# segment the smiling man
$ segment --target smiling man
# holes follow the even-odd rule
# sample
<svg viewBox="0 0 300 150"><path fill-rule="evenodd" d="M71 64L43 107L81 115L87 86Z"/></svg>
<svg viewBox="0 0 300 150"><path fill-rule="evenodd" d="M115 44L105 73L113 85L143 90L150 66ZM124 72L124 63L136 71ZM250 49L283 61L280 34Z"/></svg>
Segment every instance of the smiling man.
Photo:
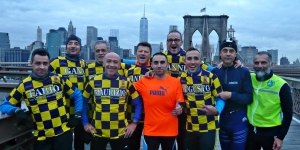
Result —
<svg viewBox="0 0 300 150"><path fill-rule="evenodd" d="M74 35L70 35L66 42L66 53L67 51L66 57L60 56L58 56L54 58L50 61L49 71L58 74L62 75L64 78L69 79L72 83L73 86L77 88L82 92L83 91L85 82L86 82L84 69L85 67L85 61L81 59L80 60L81 43L81 39L78 37ZM84 149L84 140L83 135L85 132L83 128L82 124L78 124L78 125L74 130L74 146L75 150L80 150ZM73 101L67 94L66 97L67 107L67 111L72 119L74 117L76 116L74 109L74 105Z"/></svg>
<svg viewBox="0 0 300 150"><path fill-rule="evenodd" d="M149 60L150 60L152 50L151 45L147 42L139 42L137 46L136 56L137 58L136 65L128 70L129 71L125 71L125 76L129 79L134 83L135 83L143 77L151 68ZM139 122L137 125L136 129L132 135L129 139L129 143L128 148L131 150L139 150L140 148L140 141L143 129L144 129L144 113L143 113ZM127 112L127 118L129 123L133 121L134 111L134 107L132 103L132 99L128 98Z"/></svg>
<svg viewBox="0 0 300 150"><path fill-rule="evenodd" d="M112 150L125 150L128 142L127 138L130 137L136 128L138 121L139 121L142 109L142 103L138 93L130 80L125 77L118 74L118 70L120 69L120 59L119 55L113 52L109 52L111 53L107 53L103 59L103 65L105 68L104 74L97 75L91 80L87 84L84 91L83 96L84 97L83 104L83 111L82 122L84 126L85 131L95 136L91 141L91 150L105 150L107 143L110 143ZM127 97L130 97L132 103L135 107L134 111L134 115L130 124L128 124L125 113L126 109L127 101ZM88 120L87 113L87 102L91 97L95 107L93 112L93 116L91 121Z"/></svg>
<svg viewBox="0 0 300 150"><path fill-rule="evenodd" d="M187 131L185 139L187 149L192 150L213 150L215 146L216 132L219 129L218 116L222 111L224 107L224 101L218 97L218 94L222 92L222 88L218 77L214 74L208 71L201 68L202 63L201 62L200 52L194 48L189 48L186 52L186 56L184 60L186 66L189 71L181 73L180 78L184 95L187 115L186 128Z"/></svg>
<svg viewBox="0 0 300 150"><path fill-rule="evenodd" d="M283 141L289 129L293 114L293 104L290 87L286 81L274 74L272 70L273 65L272 56L268 52L262 51L256 54L254 60L254 69L255 73L251 73L251 78L253 86L253 102L248 106L248 110L247 115L250 123L249 134L247 140L246 150L260 150L261 148L271 150L280 150L282 147Z"/></svg>
<svg viewBox="0 0 300 150"><path fill-rule="evenodd" d="M153 69L154 74L155 72L154 78L143 78L136 82L135 86L143 99L145 113L144 128L144 139L148 150L157 150L161 144L162 149L170 150L173 149L175 139L178 134L178 120L177 115L181 114L182 108L179 103L184 103L182 89L180 82L177 78L172 77L166 73L168 66L167 56L163 53L159 52L154 54L151 60L151 66ZM173 110L176 109L176 111Z"/></svg>
<svg viewBox="0 0 300 150"><path fill-rule="evenodd" d="M247 107L247 105L252 103L253 99L252 94L252 86L249 69L242 67L234 67L237 56L237 46L235 41L231 39L227 39L222 42L220 47L220 51L219 55L223 63L221 68L214 68L211 72L217 75L219 79L222 86L223 90L219 95L222 99L226 100L225 108L220 116L220 130L219 135L220 143L222 150L240 150L245 148L246 140L248 132Z"/></svg>
<svg viewBox="0 0 300 150"><path fill-rule="evenodd" d="M33 50L31 59L32 73L27 77L15 88L12 91L0 106L0 112L12 115L16 115L17 120L19 125L25 125L31 122L28 117L22 109L15 106L24 101L29 110L34 124L34 130L33 134L35 138L33 146L33 150L50 150L55 149L72 150L72 140L73 140L71 128L75 127L77 123L80 124L80 117L69 119L66 104L65 95L71 97L75 104L75 113L81 116L82 104L82 93L68 80L56 74L52 73L48 71L50 54L44 48Z"/></svg>
<svg viewBox="0 0 300 150"><path fill-rule="evenodd" d="M106 41L101 40L97 41L96 41L94 45L95 57L96 58L95 62L89 63L85 70L85 77L87 82L89 82L91 78L92 79L97 75L103 74L105 69L103 68L105 68L103 64L104 57L107 53L111 52L109 48L109 43ZM89 120L92 120L95 107L92 98L88 101L88 114ZM122 63L121 64L119 71L118 69L118 74L123 75L126 70L130 68L134 66L133 65ZM86 137L85 140L86 143L89 143L89 138Z"/></svg>

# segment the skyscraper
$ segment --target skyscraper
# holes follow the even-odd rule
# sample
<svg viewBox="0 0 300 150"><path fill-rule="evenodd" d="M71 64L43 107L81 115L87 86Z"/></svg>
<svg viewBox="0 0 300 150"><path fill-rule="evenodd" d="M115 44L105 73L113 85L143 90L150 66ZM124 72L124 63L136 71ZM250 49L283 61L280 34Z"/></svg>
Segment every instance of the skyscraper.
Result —
<svg viewBox="0 0 300 150"><path fill-rule="evenodd" d="M65 45L66 43L67 37L68 39L68 34L67 30L63 27L59 27L57 31L61 36L61 45Z"/></svg>
<svg viewBox="0 0 300 150"><path fill-rule="evenodd" d="M42 41L42 30L38 25L37 34L37 41L43 42Z"/></svg>
<svg viewBox="0 0 300 150"><path fill-rule="evenodd" d="M272 58L272 61L274 65L278 65L278 50L276 49L277 50L271 49L266 51L271 54Z"/></svg>
<svg viewBox="0 0 300 150"><path fill-rule="evenodd" d="M73 27L72 21L70 21L68 27L68 38L71 34L76 35L76 28Z"/></svg>
<svg viewBox="0 0 300 150"><path fill-rule="evenodd" d="M109 37L109 42L110 50L116 53L122 58L123 58L123 49L119 47L118 42L118 41L117 37Z"/></svg>
<svg viewBox="0 0 300 150"><path fill-rule="evenodd" d="M46 34L46 48L50 55L50 59L51 59L60 55L60 48L62 44L61 43L61 34L57 32L58 31L54 29L50 29L49 31L50 32Z"/></svg>
<svg viewBox="0 0 300 150"><path fill-rule="evenodd" d="M240 54L243 58L246 64L253 64L253 60L255 56L258 51L258 49L254 46L246 46L242 47L242 48L240 52Z"/></svg>
<svg viewBox="0 0 300 150"><path fill-rule="evenodd" d="M170 25L169 27L169 31L176 30L178 30L178 26L176 25Z"/></svg>
<svg viewBox="0 0 300 150"><path fill-rule="evenodd" d="M151 44L152 52L151 51L152 55L158 52L160 52L160 44Z"/></svg>
<svg viewBox="0 0 300 150"><path fill-rule="evenodd" d="M92 45L96 40L97 42L97 39L98 31L96 27L92 26L87 26L87 41L86 45L88 46L92 46Z"/></svg>
<svg viewBox="0 0 300 150"><path fill-rule="evenodd" d="M140 31L139 42L148 42L148 21L146 17L145 16L145 4L144 7L144 12L143 16L140 21Z"/></svg>
<svg viewBox="0 0 300 150"><path fill-rule="evenodd" d="M36 41L32 42L32 43L29 47L28 49L30 50L30 56L29 54L28 62L32 61L31 60L32 52L36 49L40 48L44 48L44 43L41 41Z"/></svg>
<svg viewBox="0 0 300 150"><path fill-rule="evenodd" d="M110 37L117 37L117 40L119 40L119 29L110 29Z"/></svg>
<svg viewBox="0 0 300 150"><path fill-rule="evenodd" d="M7 33L0 32L0 62L5 62L5 52L10 49L10 45L9 34Z"/></svg>

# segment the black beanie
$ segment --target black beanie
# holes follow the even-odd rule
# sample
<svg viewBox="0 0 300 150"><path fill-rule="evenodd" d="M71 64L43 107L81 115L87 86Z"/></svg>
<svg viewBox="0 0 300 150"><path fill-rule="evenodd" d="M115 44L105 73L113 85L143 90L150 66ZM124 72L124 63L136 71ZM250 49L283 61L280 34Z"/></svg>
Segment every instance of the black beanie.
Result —
<svg viewBox="0 0 300 150"><path fill-rule="evenodd" d="M70 35L66 42L66 49L67 47L67 46L69 42L69 41L74 40L75 40L79 43L80 47L80 51L81 49L81 39L75 35L71 34L73 35Z"/></svg>
<svg viewBox="0 0 300 150"><path fill-rule="evenodd" d="M229 47L233 48L237 53L237 46L235 41L233 40L232 39L232 38L228 39L227 39L223 41L220 47L220 53L221 51L224 47Z"/></svg>

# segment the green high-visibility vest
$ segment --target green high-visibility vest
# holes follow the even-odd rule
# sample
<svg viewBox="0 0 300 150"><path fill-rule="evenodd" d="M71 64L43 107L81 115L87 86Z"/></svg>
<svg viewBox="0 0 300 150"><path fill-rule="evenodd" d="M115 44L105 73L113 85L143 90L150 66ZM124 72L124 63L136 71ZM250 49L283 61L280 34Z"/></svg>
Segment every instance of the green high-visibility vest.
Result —
<svg viewBox="0 0 300 150"><path fill-rule="evenodd" d="M251 73L251 76L253 88L253 103L252 103L248 105L247 116L250 124L251 124L256 127L271 127L281 125L281 109L279 93L281 88L286 82L286 81L279 77L274 74L271 78L265 81L257 81L255 73Z"/></svg>

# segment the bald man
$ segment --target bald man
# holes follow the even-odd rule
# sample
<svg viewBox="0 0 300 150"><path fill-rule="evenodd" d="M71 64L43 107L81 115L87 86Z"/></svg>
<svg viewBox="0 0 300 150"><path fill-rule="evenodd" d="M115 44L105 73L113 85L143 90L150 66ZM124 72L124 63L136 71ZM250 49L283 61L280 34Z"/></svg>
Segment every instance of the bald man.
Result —
<svg viewBox="0 0 300 150"><path fill-rule="evenodd" d="M130 80L125 77L120 75L117 73L120 68L120 64L121 60L118 54L111 52L106 54L103 60L103 65L105 69L104 73L100 75L97 75L88 82L83 93L83 100L82 121L85 131L92 134L94 137L91 141L91 150L105 150L108 142L110 143L112 150L121 150L126 149L128 140L127 138L131 136L134 131L141 116L142 110L142 102L138 93ZM131 97L132 103L135 107L133 119L132 123L128 124L126 117L125 119L126 101L127 97ZM87 103L90 97L95 105L95 109L91 123L89 123L87 113Z"/></svg>

